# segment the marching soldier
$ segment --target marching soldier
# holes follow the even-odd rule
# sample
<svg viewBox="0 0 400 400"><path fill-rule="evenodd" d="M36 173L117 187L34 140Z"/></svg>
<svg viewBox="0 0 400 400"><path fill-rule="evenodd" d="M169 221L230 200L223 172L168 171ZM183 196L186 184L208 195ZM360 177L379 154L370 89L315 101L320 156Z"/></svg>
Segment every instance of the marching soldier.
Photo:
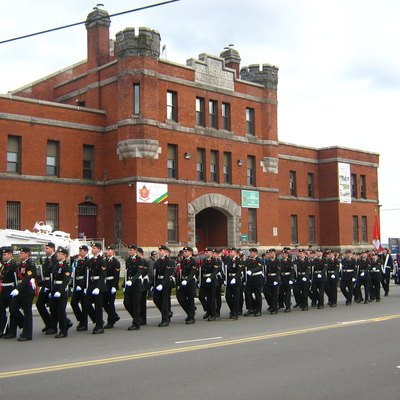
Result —
<svg viewBox="0 0 400 400"><path fill-rule="evenodd" d="M382 266L381 284L384 291L384 296L388 296L390 284L390 277L393 270L394 265L393 264L393 260L389 251L387 248L383 248L382 253L380 259Z"/></svg>
<svg viewBox="0 0 400 400"><path fill-rule="evenodd" d="M340 288L343 294L346 299L346 306L350 306L352 302L353 291L354 289L354 284L356 280L355 275L356 277L356 267L355 260L351 256L351 251L346 249L345 255L341 262L342 266L341 267L341 279Z"/></svg>
<svg viewBox="0 0 400 400"><path fill-rule="evenodd" d="M265 267L264 295L268 304L268 309L271 315L278 313L278 300L279 286L281 283L281 279L280 268L279 263L276 257L276 249L271 249L267 251L268 258Z"/></svg>
<svg viewBox="0 0 400 400"><path fill-rule="evenodd" d="M173 284L174 264L170 257L170 249L164 245L158 246L160 257L154 262L154 287L153 300L156 306L161 313L161 323L157 326L162 327L167 327L172 316L170 299L171 291Z"/></svg>
<svg viewBox="0 0 400 400"><path fill-rule="evenodd" d="M312 291L313 297L312 302L312 306L317 306L318 310L324 308L324 287L326 279L326 265L322 256L323 253L321 249L316 249L316 256L312 262Z"/></svg>
<svg viewBox="0 0 400 400"><path fill-rule="evenodd" d="M108 329L113 328L115 323L120 320L120 318L115 309L115 300L117 291L119 288L120 266L120 262L115 256L115 248L112 246L107 246L105 253L106 275L105 279L106 283L106 290L103 297L103 307L107 314L107 323L103 328Z"/></svg>
<svg viewBox="0 0 400 400"><path fill-rule="evenodd" d="M250 256L245 262L246 277L245 299L246 303L247 311L243 316L248 316L253 314L255 316L260 316L262 309L262 297L261 293L264 280L263 273L263 265L260 258L258 256L258 248L249 248Z"/></svg>
<svg viewBox="0 0 400 400"><path fill-rule="evenodd" d="M4 336L7 332L7 309L9 309L11 302L11 298L10 294L16 286L17 282L17 271L18 267L17 264L13 258L13 253L11 247L5 247L2 251L2 264L0 267L0 338ZM22 323L23 317L20 312L18 316L19 324L20 326Z"/></svg>
<svg viewBox="0 0 400 400"><path fill-rule="evenodd" d="M339 267L340 267L338 259L334 255L334 254L331 250L327 250L325 262L327 267L327 280L325 284L325 291L327 295L328 299L328 305L331 307L337 307L337 289L339 278Z"/></svg>
<svg viewBox="0 0 400 400"><path fill-rule="evenodd" d="M371 261L371 266L370 270L371 280L370 301L376 300L374 301L378 302L380 301L380 290L382 275L382 265L381 261L376 253L373 253Z"/></svg>
<svg viewBox="0 0 400 400"><path fill-rule="evenodd" d="M102 300L106 287L105 281L106 267L103 259L101 255L102 246L101 243L94 243L92 246L92 251L93 257L87 261L87 288L85 298L85 308L88 315L95 325L92 334L100 334L104 333L104 326L103 315Z"/></svg>
<svg viewBox="0 0 400 400"><path fill-rule="evenodd" d="M305 254L304 249L299 249L299 255L295 262L296 272L296 283L294 287L295 297L297 298L298 304L302 311L308 310L308 298L310 283L311 272L311 268L308 260Z"/></svg>
<svg viewBox="0 0 400 400"><path fill-rule="evenodd" d="M66 259L68 255L68 250L64 248L59 247L56 254L57 259L57 263L54 267L52 274L52 282L51 289L52 299L50 305L50 307L52 322L51 326L57 326L57 322L60 330L55 336L55 338L63 338L68 336L68 329L73 325L67 318L66 309L68 298L68 286L71 274L71 268ZM51 327L46 333L50 332Z"/></svg>
<svg viewBox="0 0 400 400"><path fill-rule="evenodd" d="M50 329L53 330L51 317L46 305L51 306L51 292L52 290L51 283L53 272L56 267L57 263L57 257L55 251L55 243L50 242L45 245L44 249L46 256L42 260L41 266L39 266L39 274L38 274L40 290L36 302L36 307L45 325L41 332L46 332Z"/></svg>
<svg viewBox="0 0 400 400"><path fill-rule="evenodd" d="M367 257L367 252L363 251L360 256L357 263L357 276L356 281L355 292L354 296L357 303L364 301L364 304L367 304L370 296L369 292L371 284L370 279L370 263ZM364 300L362 295L361 289L362 285L364 288Z"/></svg>
<svg viewBox="0 0 400 400"><path fill-rule="evenodd" d="M35 281L36 275L36 266L30 257L31 252L29 247L22 247L20 250L20 262L17 271L17 286L11 291L10 295L12 298L10 306L10 326L8 334L2 337L6 339L16 338L17 325L21 318L20 309L23 311L23 327L22 334L19 336L18 341L27 341L32 340L33 329L32 308L33 299L35 294L36 285Z"/></svg>
<svg viewBox="0 0 400 400"><path fill-rule="evenodd" d="M194 250L190 247L187 246L183 248L183 257L180 263L181 266L178 278L178 284L176 296L179 303L187 315L186 324L195 324L195 302L194 302L196 287L196 277L198 270L196 261L192 255Z"/></svg>
<svg viewBox="0 0 400 400"><path fill-rule="evenodd" d="M284 312L291 312L291 288L293 284L295 276L294 273L294 269L292 261L289 257L289 250L283 250L281 259L279 262L281 277L281 284L279 290L279 295L278 295L285 306Z"/></svg>
<svg viewBox="0 0 400 400"><path fill-rule="evenodd" d="M240 308L240 294L242 283L243 266L243 262L240 257L237 249L233 248L230 251L230 258L226 257L225 261L226 267L226 301L230 310L230 318L234 320L238 319Z"/></svg>
<svg viewBox="0 0 400 400"><path fill-rule="evenodd" d="M134 244L128 245L128 257L126 261L126 273L124 287L125 287L124 300L124 308L128 311L132 318L132 324L127 330L140 330L140 308L143 289L143 278L147 273L145 264L142 258L138 254L138 247Z"/></svg>
<svg viewBox="0 0 400 400"><path fill-rule="evenodd" d="M205 312L203 319L209 319L211 316L214 321L215 319L216 307L216 271L214 267L213 249L208 247L205 250L205 256L201 262L199 269L199 276L200 284L199 293L198 297L202 305ZM211 277L213 274L213 286Z"/></svg>
<svg viewBox="0 0 400 400"><path fill-rule="evenodd" d="M87 263L89 259L87 255L89 250L86 245L80 245L78 255L74 260L75 266L73 280L72 294L71 303L71 307L78 322L77 331L88 331L88 317L85 306L85 299L86 295L88 278Z"/></svg>

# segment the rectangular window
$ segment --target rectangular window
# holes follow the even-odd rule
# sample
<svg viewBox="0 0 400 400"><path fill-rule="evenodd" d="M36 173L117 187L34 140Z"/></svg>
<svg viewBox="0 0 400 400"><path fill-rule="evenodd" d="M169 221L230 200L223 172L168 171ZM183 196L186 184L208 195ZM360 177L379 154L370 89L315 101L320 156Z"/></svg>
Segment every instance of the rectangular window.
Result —
<svg viewBox="0 0 400 400"><path fill-rule="evenodd" d="M138 83L134 83L133 86L133 114L135 115L139 115L140 113L140 86Z"/></svg>
<svg viewBox="0 0 400 400"><path fill-rule="evenodd" d="M214 150L211 150L210 157L210 181L213 182L219 182L219 152Z"/></svg>
<svg viewBox="0 0 400 400"><path fill-rule="evenodd" d="M368 243L368 235L367 218L366 216L362 216L361 219L361 226L362 230L361 235L362 233L362 242L364 243Z"/></svg>
<svg viewBox="0 0 400 400"><path fill-rule="evenodd" d="M230 131L231 129L231 115L230 104L228 103L222 103L222 129Z"/></svg>
<svg viewBox="0 0 400 400"><path fill-rule="evenodd" d="M314 190L314 174L312 173L308 173L307 176L307 188L308 196L309 198L313 198L315 197Z"/></svg>
<svg viewBox="0 0 400 400"><path fill-rule="evenodd" d="M197 180L201 181L205 181L205 150L203 149L197 149L197 161L196 166L197 176Z"/></svg>
<svg viewBox="0 0 400 400"><path fill-rule="evenodd" d="M246 133L250 135L255 135L255 126L254 109L250 108L246 108Z"/></svg>
<svg viewBox="0 0 400 400"><path fill-rule="evenodd" d="M90 145L83 145L83 179L93 179L94 175L94 146Z"/></svg>
<svg viewBox="0 0 400 400"><path fill-rule="evenodd" d="M178 241L178 205L172 204L168 204L168 242L173 243L179 242Z"/></svg>
<svg viewBox="0 0 400 400"><path fill-rule="evenodd" d="M224 152L223 155L223 169L224 183L230 183L232 182L231 169L231 153L229 152Z"/></svg>
<svg viewBox="0 0 400 400"><path fill-rule="evenodd" d="M7 202L6 205L6 225L7 229L12 229L19 230L21 229L20 222L20 202Z"/></svg>
<svg viewBox="0 0 400 400"><path fill-rule="evenodd" d="M54 141L48 140L47 143L46 164L46 175L49 176L58 176L59 174L59 143L58 141Z"/></svg>
<svg viewBox="0 0 400 400"><path fill-rule="evenodd" d="M359 243L359 233L358 220L358 216L354 216L352 217L353 223L353 243Z"/></svg>
<svg viewBox="0 0 400 400"><path fill-rule="evenodd" d="M296 175L296 171L290 171L289 174L289 186L290 192L289 190L290 196L297 196L297 188Z"/></svg>
<svg viewBox="0 0 400 400"><path fill-rule="evenodd" d="M218 129L218 105L217 101L211 100L209 102L209 126L213 128Z"/></svg>
<svg viewBox="0 0 400 400"><path fill-rule="evenodd" d="M114 205L114 234L116 244L121 242L122 222L122 208L121 204L118 204Z"/></svg>
<svg viewBox="0 0 400 400"><path fill-rule="evenodd" d="M249 208L248 211L248 241L252 243L258 242L257 241L257 216L256 209Z"/></svg>
<svg viewBox="0 0 400 400"><path fill-rule="evenodd" d="M19 174L21 171L21 137L17 136L8 136L7 159L7 172Z"/></svg>
<svg viewBox="0 0 400 400"><path fill-rule="evenodd" d="M298 230L297 219L297 215L291 215L290 218L291 239L291 244L297 244L298 242Z"/></svg>
<svg viewBox="0 0 400 400"><path fill-rule="evenodd" d="M168 177L171 178L177 178L177 146L172 144L168 144L168 156L167 163Z"/></svg>
<svg viewBox="0 0 400 400"><path fill-rule="evenodd" d="M316 243L315 232L315 216L310 215L309 218L309 244L314 244Z"/></svg>
<svg viewBox="0 0 400 400"><path fill-rule="evenodd" d="M204 103L204 98L198 98L197 96L196 101L196 125L201 126L205 126Z"/></svg>
<svg viewBox="0 0 400 400"><path fill-rule="evenodd" d="M364 175L360 175L360 196L362 199L366 199L367 198L366 189L366 176Z"/></svg>
<svg viewBox="0 0 400 400"><path fill-rule="evenodd" d="M46 225L50 225L53 229L53 231L55 231L59 230L59 204L53 203L47 203L46 206Z"/></svg>
<svg viewBox="0 0 400 400"><path fill-rule="evenodd" d="M356 174L351 174L351 194L352 198L357 198L357 178Z"/></svg>
<svg viewBox="0 0 400 400"><path fill-rule="evenodd" d="M247 159L247 184L251 186L255 186L255 157L253 156L248 156Z"/></svg>
<svg viewBox="0 0 400 400"><path fill-rule="evenodd" d="M178 122L178 110L177 97L177 93L172 91L167 91L167 120Z"/></svg>

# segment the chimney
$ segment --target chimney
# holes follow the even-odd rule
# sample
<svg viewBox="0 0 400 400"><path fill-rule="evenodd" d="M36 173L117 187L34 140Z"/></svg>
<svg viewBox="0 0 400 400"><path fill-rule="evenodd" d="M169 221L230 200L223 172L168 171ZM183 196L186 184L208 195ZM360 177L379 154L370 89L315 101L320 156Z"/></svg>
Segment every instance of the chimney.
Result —
<svg viewBox="0 0 400 400"><path fill-rule="evenodd" d="M109 41L109 27L111 23L111 20L107 11L101 8L102 4L98 4L88 16L85 24L87 31L87 49L88 53L87 60L88 70L104 64L108 62L110 57L109 48L110 48Z"/></svg>
<svg viewBox="0 0 400 400"><path fill-rule="evenodd" d="M240 63L241 59L238 51L233 48L233 45L229 45L228 47L225 47L225 49L219 56L225 60L225 66L232 69L236 70L235 77L239 79Z"/></svg>

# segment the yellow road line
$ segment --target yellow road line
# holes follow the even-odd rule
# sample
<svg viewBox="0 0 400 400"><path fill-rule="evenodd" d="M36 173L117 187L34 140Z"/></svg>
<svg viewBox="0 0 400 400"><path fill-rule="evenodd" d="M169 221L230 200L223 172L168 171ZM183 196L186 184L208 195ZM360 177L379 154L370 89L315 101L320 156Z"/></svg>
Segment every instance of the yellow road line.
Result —
<svg viewBox="0 0 400 400"><path fill-rule="evenodd" d="M396 314L386 316L354 321L349 321L345 323L338 323L314 327L272 333L261 335L228 340L198 345L194 345L157 351L149 352L97 359L79 362L74 362L66 364L59 364L36 368L8 371L0 373L0 379L16 377L35 374L46 373L65 370L123 362L155 357L178 354L188 352L204 350L253 342L303 334L312 333L341 328L345 328L357 325L367 324L377 322L382 322L400 318L400 314Z"/></svg>

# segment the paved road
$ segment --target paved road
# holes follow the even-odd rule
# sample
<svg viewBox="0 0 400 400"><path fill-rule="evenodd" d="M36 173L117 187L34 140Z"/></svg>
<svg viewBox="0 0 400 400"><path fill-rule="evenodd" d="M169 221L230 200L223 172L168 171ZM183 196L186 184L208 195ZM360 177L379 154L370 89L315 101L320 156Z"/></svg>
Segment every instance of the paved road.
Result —
<svg viewBox="0 0 400 400"><path fill-rule="evenodd" d="M137 331L126 331L130 323L127 313L120 311L122 319L114 329L102 335L93 336L88 332L77 333L72 329L68 338L57 340L40 333L41 322L35 317L35 334L33 342L0 341L0 399L124 399L155 398L163 400L174 399L263 399L308 400L335 399L391 400L399 398L400 382L400 287L392 287L391 294L379 303L361 304L346 307L340 294L341 304L335 309L326 308L322 310L311 309L307 312L294 311L289 314L267 315L244 318L234 321L227 319L227 310L224 304L222 318L215 322L202 321L200 311L195 325L185 325L182 310L175 305L173 323L167 328L158 328L159 316L156 308L149 309L148 325Z"/></svg>

